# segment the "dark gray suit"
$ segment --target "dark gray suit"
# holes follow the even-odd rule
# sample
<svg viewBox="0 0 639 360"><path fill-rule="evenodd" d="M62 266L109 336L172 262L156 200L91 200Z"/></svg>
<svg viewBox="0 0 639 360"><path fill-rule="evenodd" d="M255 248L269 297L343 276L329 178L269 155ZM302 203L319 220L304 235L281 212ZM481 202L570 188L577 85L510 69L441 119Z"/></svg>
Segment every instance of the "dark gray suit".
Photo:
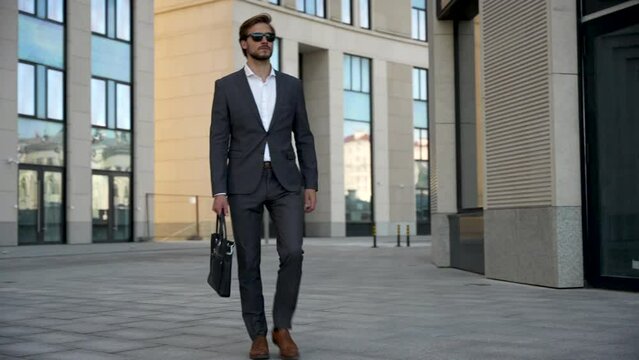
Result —
<svg viewBox="0 0 639 360"><path fill-rule="evenodd" d="M276 101L269 130L264 128L244 70L242 69L216 81L210 135L210 167L213 194L226 193L229 200L235 240L237 245L238 270L244 322L252 339L259 335L266 335L267 330L260 272L260 236L261 222L264 205L268 208L277 230L277 248L280 258L280 266L273 309L274 327L279 328L291 328L291 320L296 306L302 269L303 201L302 189L318 189L317 163L313 136L309 127L301 82L295 78L276 71ZM264 150L268 141L272 169L264 168ZM295 135L295 144L299 158L299 169L296 163L290 133Z"/></svg>

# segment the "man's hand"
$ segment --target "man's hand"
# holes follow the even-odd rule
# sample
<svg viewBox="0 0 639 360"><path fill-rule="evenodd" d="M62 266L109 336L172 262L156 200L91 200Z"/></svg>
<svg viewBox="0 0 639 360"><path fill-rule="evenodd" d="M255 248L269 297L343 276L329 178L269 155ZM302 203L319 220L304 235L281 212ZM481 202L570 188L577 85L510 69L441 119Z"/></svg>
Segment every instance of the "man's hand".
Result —
<svg viewBox="0 0 639 360"><path fill-rule="evenodd" d="M216 214L221 215L228 215L229 213L229 206L228 202L227 197L226 195L218 195L214 197L214 200L212 209Z"/></svg>
<svg viewBox="0 0 639 360"><path fill-rule="evenodd" d="M314 189L305 189L304 198L305 201L304 206L304 212L309 213L315 210L316 205L317 201L316 196L316 190Z"/></svg>

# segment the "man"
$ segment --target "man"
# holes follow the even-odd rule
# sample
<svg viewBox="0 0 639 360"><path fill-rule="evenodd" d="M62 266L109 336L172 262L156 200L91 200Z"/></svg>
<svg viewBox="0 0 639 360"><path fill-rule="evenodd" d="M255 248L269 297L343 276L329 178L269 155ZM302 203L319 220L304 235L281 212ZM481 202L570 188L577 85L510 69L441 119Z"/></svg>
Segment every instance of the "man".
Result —
<svg viewBox="0 0 639 360"><path fill-rule="evenodd" d="M269 210L277 230L277 248L280 264L273 307L273 325L272 340L280 349L282 359L298 359L299 351L289 332L298 296L302 266L302 242L304 213L315 210L318 183L317 164L313 136L309 128L301 82L297 79L272 69L270 62L275 34L270 15L261 14L244 21L239 30L239 42L247 61L244 68L215 82L210 139L210 162L214 212L227 215L232 208L232 222L237 252L239 281L243 320L253 343L248 356L252 359L268 359L269 353L266 337L267 329L260 271L260 254L261 248L260 231L264 205ZM298 168L291 140L291 132L294 136L299 164Z"/></svg>

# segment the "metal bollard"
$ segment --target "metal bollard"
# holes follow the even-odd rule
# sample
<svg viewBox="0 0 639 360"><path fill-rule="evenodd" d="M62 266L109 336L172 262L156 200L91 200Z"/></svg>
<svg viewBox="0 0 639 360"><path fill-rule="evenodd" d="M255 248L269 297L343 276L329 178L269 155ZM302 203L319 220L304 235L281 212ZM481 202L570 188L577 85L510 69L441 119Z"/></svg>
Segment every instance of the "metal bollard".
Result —
<svg viewBox="0 0 639 360"><path fill-rule="evenodd" d="M400 241L401 229L400 224L398 224L397 227L397 247L401 247Z"/></svg>
<svg viewBox="0 0 639 360"><path fill-rule="evenodd" d="M406 226L406 246L409 247L410 247L410 226L408 223Z"/></svg>
<svg viewBox="0 0 639 360"><path fill-rule="evenodd" d="M372 226L373 244L373 248L377 248L377 239L376 226L374 223Z"/></svg>

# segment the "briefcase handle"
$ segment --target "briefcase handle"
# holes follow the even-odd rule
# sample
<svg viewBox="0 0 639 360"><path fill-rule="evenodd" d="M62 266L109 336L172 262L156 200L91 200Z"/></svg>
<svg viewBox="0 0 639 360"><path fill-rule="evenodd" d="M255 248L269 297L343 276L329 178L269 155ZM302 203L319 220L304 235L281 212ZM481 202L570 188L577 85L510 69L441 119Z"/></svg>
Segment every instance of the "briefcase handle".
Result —
<svg viewBox="0 0 639 360"><path fill-rule="evenodd" d="M228 248L227 255L232 255L234 251L235 247L235 243L234 240L232 240L228 239L227 235L225 218L224 214L218 214L217 217L216 224L216 228L215 232L223 239L228 243Z"/></svg>

